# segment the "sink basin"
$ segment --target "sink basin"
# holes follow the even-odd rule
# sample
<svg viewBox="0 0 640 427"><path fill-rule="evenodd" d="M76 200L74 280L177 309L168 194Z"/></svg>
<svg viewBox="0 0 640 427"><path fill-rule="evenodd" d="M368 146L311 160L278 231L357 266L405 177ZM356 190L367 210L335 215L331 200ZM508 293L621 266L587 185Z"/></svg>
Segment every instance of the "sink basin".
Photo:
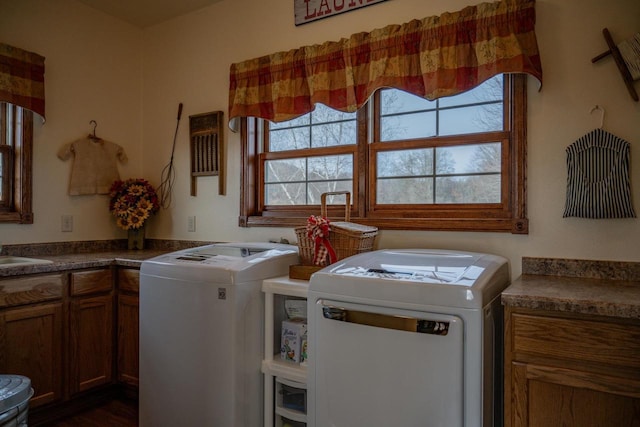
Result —
<svg viewBox="0 0 640 427"><path fill-rule="evenodd" d="M42 264L49 264L53 261L48 260L32 258L12 256L0 256L0 268L4 268L20 266Z"/></svg>

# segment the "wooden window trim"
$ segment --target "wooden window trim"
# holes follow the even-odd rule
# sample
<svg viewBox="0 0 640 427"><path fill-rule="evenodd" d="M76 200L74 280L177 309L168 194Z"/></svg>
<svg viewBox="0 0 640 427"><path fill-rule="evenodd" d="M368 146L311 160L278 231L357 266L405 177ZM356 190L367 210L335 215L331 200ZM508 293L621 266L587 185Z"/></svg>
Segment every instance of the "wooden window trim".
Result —
<svg viewBox="0 0 640 427"><path fill-rule="evenodd" d="M2 119L0 123L0 130L5 134L5 125L4 121L7 116L7 108L15 108L14 121L13 127L16 131L13 136L13 163L12 167L13 179L11 185L9 205L0 207L0 223L33 224L32 199L32 164L33 142L33 112L24 108L16 107L4 103L0 107L0 115ZM8 145L9 141L1 141Z"/></svg>
<svg viewBox="0 0 640 427"><path fill-rule="evenodd" d="M509 200L499 207L472 205L448 205L429 210L429 217L416 217L414 212L407 206L398 206L391 208L373 206L368 195L373 189L372 176L361 172L354 176L354 193L351 219L355 222L376 226L381 229L460 231L507 232L515 234L528 234L528 225L526 199L526 106L527 102L526 76L521 75L506 76L505 90L511 101L504 109L506 128L512 131L506 133L496 132L496 140L510 145L508 152L503 151L502 167L508 167L508 181L503 183L503 196ZM242 158L240 210L239 225L243 227L294 227L304 225L309 214L319 214L317 206L271 207L267 210L260 207L260 151L257 141L263 130L256 118L243 118L241 128L241 154ZM372 144L358 144L356 156L355 172L366 171L365 167L371 163ZM358 113L358 133L366 132L367 122L359 119L366 113L362 108ZM329 218L338 219L344 214L341 208L329 206ZM374 135L379 134L379 123L373 122ZM466 138L458 135L458 140Z"/></svg>

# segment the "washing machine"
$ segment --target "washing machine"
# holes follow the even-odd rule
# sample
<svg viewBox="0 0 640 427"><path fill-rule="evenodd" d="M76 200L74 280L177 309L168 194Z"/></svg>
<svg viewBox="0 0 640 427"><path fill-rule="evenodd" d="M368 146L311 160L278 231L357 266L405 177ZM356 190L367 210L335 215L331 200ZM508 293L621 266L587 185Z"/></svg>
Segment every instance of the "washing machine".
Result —
<svg viewBox="0 0 640 427"><path fill-rule="evenodd" d="M144 427L262 427L262 376L260 371L263 343L263 298L260 287L263 279L287 274L289 266L298 263L297 246L265 243L226 243L198 247L162 255L143 262L140 270L139 343L139 426Z"/></svg>
<svg viewBox="0 0 640 427"><path fill-rule="evenodd" d="M381 250L356 255L331 265L311 276L308 295L308 339L309 349L308 372L308 425L318 427L385 427L392 426L415 427L492 427L501 425L502 378L502 317L500 293L509 283L508 260L495 255L458 251L419 249L401 250Z"/></svg>

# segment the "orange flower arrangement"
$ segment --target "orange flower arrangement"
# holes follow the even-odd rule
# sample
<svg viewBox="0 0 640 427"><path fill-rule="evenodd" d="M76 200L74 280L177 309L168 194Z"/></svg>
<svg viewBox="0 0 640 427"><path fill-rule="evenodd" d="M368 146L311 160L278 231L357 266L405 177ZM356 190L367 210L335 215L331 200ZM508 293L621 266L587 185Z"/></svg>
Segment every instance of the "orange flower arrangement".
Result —
<svg viewBox="0 0 640 427"><path fill-rule="evenodd" d="M109 208L111 212L116 218L116 222L117 226L125 230L138 229L142 227L148 218L159 210L159 200L155 189L148 181L138 178L132 178L125 181L118 180L113 183L110 189L110 201Z"/></svg>

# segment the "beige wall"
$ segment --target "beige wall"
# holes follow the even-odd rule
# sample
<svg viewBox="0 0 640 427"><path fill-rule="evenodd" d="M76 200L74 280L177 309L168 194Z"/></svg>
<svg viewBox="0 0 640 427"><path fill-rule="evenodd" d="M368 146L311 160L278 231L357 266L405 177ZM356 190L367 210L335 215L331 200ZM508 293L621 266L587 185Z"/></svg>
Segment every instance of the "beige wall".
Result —
<svg viewBox="0 0 640 427"><path fill-rule="evenodd" d="M48 122L36 134L36 223L32 226L0 225L0 239L7 243L99 239L122 235L109 220L105 197L70 198L64 193L70 165L54 157L59 144L87 132L89 119L98 119L103 135L126 147L132 162L122 170L124 176L142 175L158 186L162 169L169 161L179 102L185 104L174 159L175 177L172 208L159 213L150 224L150 235L157 238L211 240L262 240L294 237L291 228L238 228L240 152L238 135L227 131L227 196L217 196L218 178L198 178L198 196L189 196L188 115L227 109L229 64L249 58L344 37L358 32L460 9L475 1L465 0L393 0L298 27L293 23L293 3L287 1L224 0L207 8L144 30L138 30L69 0L0 0L0 39L47 55ZM380 231L379 247L439 247L491 252L509 257L514 275L519 275L521 256L531 256L640 261L640 224L638 219L603 220L563 219L566 172L564 148L599 124L600 116L589 112L597 103L606 109L605 129L631 142L633 194L636 209L640 211L640 126L640 104L632 101L611 58L592 65L589 59L607 49L600 30L607 26L617 42L640 31L640 2L633 0L538 0L537 5L537 32L544 73L544 84L540 92L536 81L530 79L528 189L530 234ZM77 232L60 234L60 214L74 213ZM197 232L187 232L187 216L196 216ZM35 19L28 16L34 4L41 6ZM31 34L24 34L25 25L39 29ZM77 67L90 74L83 78ZM63 27L67 37L57 34ZM60 76L70 72L74 78Z"/></svg>
<svg viewBox="0 0 640 427"><path fill-rule="evenodd" d="M89 122L94 119L98 124L95 134L122 146L129 158L128 164L119 166L122 176L138 175L141 171L142 111L141 85L142 69L141 49L142 43L142 30L98 12L74 0L0 0L0 41L45 55L46 124L36 117L34 145L34 225L0 224L0 243L21 243L105 239L115 238L117 231L108 210L108 199L105 195L68 196L67 189L72 162L59 160L55 154L62 145L87 135L92 129ZM74 215L74 232L61 232L61 215Z"/></svg>

